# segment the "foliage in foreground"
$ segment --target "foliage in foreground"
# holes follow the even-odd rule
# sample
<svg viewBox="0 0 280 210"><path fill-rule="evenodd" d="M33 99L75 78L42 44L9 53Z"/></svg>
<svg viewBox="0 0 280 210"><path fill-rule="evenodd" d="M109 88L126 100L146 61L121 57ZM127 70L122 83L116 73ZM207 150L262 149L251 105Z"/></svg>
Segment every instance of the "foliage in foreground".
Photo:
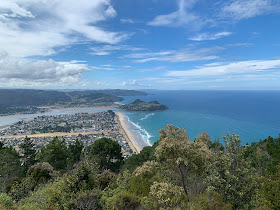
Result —
<svg viewBox="0 0 280 210"><path fill-rule="evenodd" d="M269 138L250 145L241 146L240 138L235 134L223 136L224 140L223 145L217 141L212 142L209 136L203 132L191 142L185 130L168 124L165 129L160 130L160 140L151 147L146 147L138 154L133 155L126 160L122 159L120 147L115 141L105 138L99 140L89 147L83 148L82 143L78 141L66 148L65 142L56 138L34 156L33 143L27 138L22 146L24 150L22 157L12 148L0 145L0 182L1 186L0 203L0 209L111 209L263 209L280 209L280 157L280 138Z"/></svg>

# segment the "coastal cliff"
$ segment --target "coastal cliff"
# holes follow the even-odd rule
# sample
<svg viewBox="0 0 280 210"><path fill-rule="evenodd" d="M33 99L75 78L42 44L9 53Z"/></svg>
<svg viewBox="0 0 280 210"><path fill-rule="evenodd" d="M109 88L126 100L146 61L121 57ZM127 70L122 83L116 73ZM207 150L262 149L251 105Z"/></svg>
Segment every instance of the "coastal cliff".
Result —
<svg viewBox="0 0 280 210"><path fill-rule="evenodd" d="M169 108L165 105L161 104L157 101L145 102L139 99L136 99L135 101L129 104L119 106L121 107L119 108L124 110L131 111L144 111L149 112L156 111L163 111L168 109Z"/></svg>

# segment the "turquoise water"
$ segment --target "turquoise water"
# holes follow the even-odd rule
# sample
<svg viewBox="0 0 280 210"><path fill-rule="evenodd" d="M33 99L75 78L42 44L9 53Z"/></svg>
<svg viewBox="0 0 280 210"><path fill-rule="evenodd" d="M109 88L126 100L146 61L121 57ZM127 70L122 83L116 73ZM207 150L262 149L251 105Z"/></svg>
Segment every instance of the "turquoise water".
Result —
<svg viewBox="0 0 280 210"><path fill-rule="evenodd" d="M170 109L166 111L149 113L141 112L124 112L131 122L131 126L135 133L142 137L143 141L147 144L152 144L158 140L158 130L165 127L166 124L172 124L181 128L185 128L191 140L202 131L206 131L214 141L218 137L222 143L222 135L227 132L239 134L242 144L250 143L270 136L275 137L279 135L280 131L280 91L146 91L150 95L138 97L126 97L122 103L129 103L138 98L145 101L157 100L161 103L167 105Z"/></svg>

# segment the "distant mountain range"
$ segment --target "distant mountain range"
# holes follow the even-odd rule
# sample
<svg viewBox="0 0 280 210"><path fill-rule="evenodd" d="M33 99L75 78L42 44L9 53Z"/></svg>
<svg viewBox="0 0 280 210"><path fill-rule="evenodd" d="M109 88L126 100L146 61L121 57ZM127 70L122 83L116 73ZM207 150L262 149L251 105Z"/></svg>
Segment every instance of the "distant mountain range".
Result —
<svg viewBox="0 0 280 210"><path fill-rule="evenodd" d="M6 107L13 106L17 107L32 106L46 106L59 105L74 106L83 104L96 105L106 105L111 104L114 102L122 101L124 99L119 96L140 96L147 95L147 93L139 91L131 90L122 90L118 89L110 90L95 90L73 91L67 92L62 91L44 90L20 89L0 89L0 107Z"/></svg>

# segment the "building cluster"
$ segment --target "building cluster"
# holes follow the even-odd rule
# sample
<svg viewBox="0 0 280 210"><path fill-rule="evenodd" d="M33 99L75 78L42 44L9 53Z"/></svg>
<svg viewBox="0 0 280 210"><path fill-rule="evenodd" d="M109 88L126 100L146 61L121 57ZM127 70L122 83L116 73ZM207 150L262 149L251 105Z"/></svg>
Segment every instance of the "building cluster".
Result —
<svg viewBox="0 0 280 210"><path fill-rule="evenodd" d="M43 133L48 133L61 132L74 133L102 131L118 131L117 124L114 119L115 114L111 110L106 112L90 113L79 113L71 115L66 115L44 116L39 116L29 121L20 121L12 125L8 128L4 130L0 131L0 136L28 135L38 134Z"/></svg>
<svg viewBox="0 0 280 210"><path fill-rule="evenodd" d="M74 143L77 139L82 142L86 146L92 144L96 140L105 137L110 138L116 141L121 145L123 156L126 157L130 156L132 152L125 138L119 131L118 125L115 120L115 113L111 111L106 112L90 113L81 113L70 115L44 116L38 117L30 121L21 121L1 131L0 132L0 141L4 143L5 146L12 146L21 152L19 146L23 141L25 137L23 136L27 136L32 139L36 149L39 150L43 146L47 145L55 136L51 134L54 132L60 132L64 129L58 130L57 127L68 128L68 126L71 132L57 138L65 141L67 146ZM28 136L34 134L38 134L47 133L43 136L39 135Z"/></svg>

